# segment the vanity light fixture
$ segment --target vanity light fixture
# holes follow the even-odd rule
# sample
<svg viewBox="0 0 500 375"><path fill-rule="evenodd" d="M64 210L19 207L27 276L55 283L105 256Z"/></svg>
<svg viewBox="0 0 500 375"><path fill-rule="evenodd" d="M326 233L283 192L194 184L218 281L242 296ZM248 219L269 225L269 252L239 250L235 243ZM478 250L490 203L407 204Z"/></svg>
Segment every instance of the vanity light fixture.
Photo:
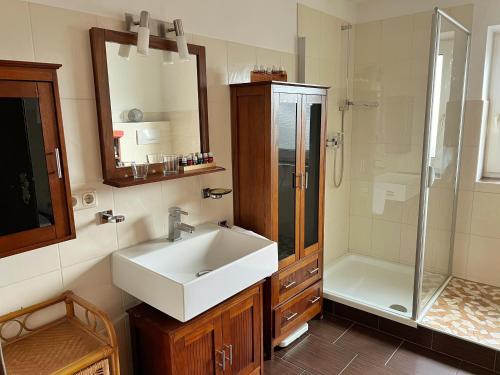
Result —
<svg viewBox="0 0 500 375"><path fill-rule="evenodd" d="M142 55L148 55L149 51L149 42L150 36L149 21L150 15L149 17L149 12L145 11L141 11L138 31L137 48L137 52Z"/></svg>
<svg viewBox="0 0 500 375"><path fill-rule="evenodd" d="M126 28L129 32L133 32L137 30L138 35L137 44L137 53L147 56L149 48L149 39L150 35L158 36L167 39L169 33L175 33L175 38L177 45L178 54L181 61L189 61L190 57L186 38L184 33L182 21L181 19L176 19L172 22L167 22L160 20L150 18L149 12L142 10L138 21L137 16L127 13L125 15ZM165 51L163 58L163 64L174 64L173 54L172 52ZM134 28L139 25L138 29ZM121 53L120 56L125 57Z"/></svg>
<svg viewBox="0 0 500 375"><path fill-rule="evenodd" d="M182 61L189 61L189 55L187 43L185 35L183 29L182 20L176 18L173 22L174 26L174 30L176 35L176 39L179 56Z"/></svg>

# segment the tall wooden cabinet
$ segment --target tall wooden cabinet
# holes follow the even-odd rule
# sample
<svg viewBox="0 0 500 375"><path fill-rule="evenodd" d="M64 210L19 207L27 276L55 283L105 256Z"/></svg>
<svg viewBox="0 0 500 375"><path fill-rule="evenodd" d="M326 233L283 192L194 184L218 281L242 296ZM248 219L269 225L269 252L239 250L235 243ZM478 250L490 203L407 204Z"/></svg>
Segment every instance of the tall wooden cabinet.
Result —
<svg viewBox="0 0 500 375"><path fill-rule="evenodd" d="M264 346L269 356L275 346L301 325L320 313L322 304L322 285L325 153L327 87L281 82L256 82L231 85L232 150L235 224L254 231L278 243L279 271L268 280L264 305Z"/></svg>

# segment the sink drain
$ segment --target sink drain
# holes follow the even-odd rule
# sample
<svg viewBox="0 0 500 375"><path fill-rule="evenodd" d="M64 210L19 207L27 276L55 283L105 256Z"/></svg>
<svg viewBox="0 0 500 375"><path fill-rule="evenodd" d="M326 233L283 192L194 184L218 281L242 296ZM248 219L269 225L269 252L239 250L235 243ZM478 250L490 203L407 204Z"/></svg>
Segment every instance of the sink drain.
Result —
<svg viewBox="0 0 500 375"><path fill-rule="evenodd" d="M202 270L196 273L196 276L199 277L200 277L206 274L211 272L213 270L209 269L205 269L207 270Z"/></svg>
<svg viewBox="0 0 500 375"><path fill-rule="evenodd" d="M408 311L406 307L398 304L392 304L394 305L390 305L390 308L397 311L405 313Z"/></svg>

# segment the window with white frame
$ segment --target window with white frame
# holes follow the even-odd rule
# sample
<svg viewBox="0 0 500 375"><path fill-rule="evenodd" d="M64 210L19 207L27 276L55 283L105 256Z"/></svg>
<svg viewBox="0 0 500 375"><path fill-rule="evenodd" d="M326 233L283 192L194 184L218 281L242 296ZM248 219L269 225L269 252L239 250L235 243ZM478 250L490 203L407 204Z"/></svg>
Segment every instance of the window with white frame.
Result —
<svg viewBox="0 0 500 375"><path fill-rule="evenodd" d="M500 178L500 31L496 30L489 34L491 50L488 94L489 106L487 121L484 156L484 168L483 173L484 177L496 178Z"/></svg>

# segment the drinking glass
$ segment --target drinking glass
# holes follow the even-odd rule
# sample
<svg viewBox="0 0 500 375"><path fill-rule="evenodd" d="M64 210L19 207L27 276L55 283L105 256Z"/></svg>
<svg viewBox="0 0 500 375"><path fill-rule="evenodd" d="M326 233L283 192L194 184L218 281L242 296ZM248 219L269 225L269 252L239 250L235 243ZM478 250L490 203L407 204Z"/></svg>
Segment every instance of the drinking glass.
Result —
<svg viewBox="0 0 500 375"><path fill-rule="evenodd" d="M163 154L159 153L155 153L157 154L148 154L146 155L147 159L147 161L149 164L153 164L162 163L163 159Z"/></svg>
<svg viewBox="0 0 500 375"><path fill-rule="evenodd" d="M149 167L149 163L138 163L132 162L131 165L133 173L134 179L146 179L148 172Z"/></svg>
<svg viewBox="0 0 500 375"><path fill-rule="evenodd" d="M164 175L177 174L179 170L178 166L178 155L163 155Z"/></svg>

